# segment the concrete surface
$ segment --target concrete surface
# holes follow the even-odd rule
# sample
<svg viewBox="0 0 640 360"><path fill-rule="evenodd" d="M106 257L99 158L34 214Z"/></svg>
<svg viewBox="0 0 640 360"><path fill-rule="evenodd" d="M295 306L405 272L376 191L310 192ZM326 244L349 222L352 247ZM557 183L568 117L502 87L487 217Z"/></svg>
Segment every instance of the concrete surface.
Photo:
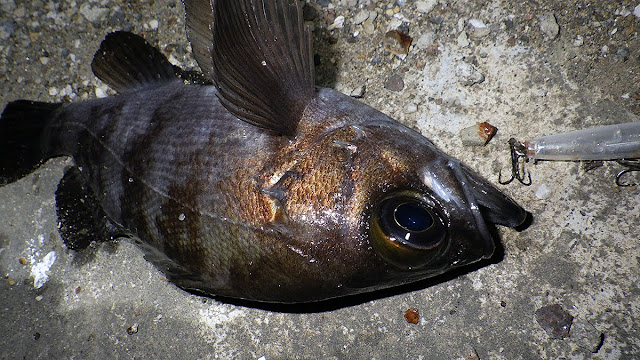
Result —
<svg viewBox="0 0 640 360"><path fill-rule="evenodd" d="M640 359L640 189L615 187L613 180L620 165L608 163L585 174L577 163L545 162L530 167L534 185L526 187L513 184L503 188L533 214L533 224L523 232L500 229L503 254L481 267L398 290L311 307L277 307L261 309L188 294L169 283L142 255L131 240L123 239L116 245L101 245L83 259L66 250L56 230L54 191L70 159L54 159L25 179L0 189L0 359L317 359ZM522 139L601 124L636 121L640 110L639 19L633 13L638 1L579 0L502 1L424 1L316 0L307 13L314 23L319 83L348 93L366 86L363 100L422 132L440 147L458 157L492 181L508 166L507 140L513 136ZM111 92L90 74L90 60L106 32L124 29L144 34L177 64L194 67L183 31L183 5L175 0L124 1L118 0L0 0L0 107L13 100L76 101ZM556 303L573 317L569 338L553 339L536 320L535 311ZM498 127L498 134L485 148L464 147L457 135L460 129L485 120ZM398 27L413 37L413 44L404 60L383 51L381 40L386 30ZM400 75L405 85L398 92L383 87L391 75ZM416 325L408 323L402 315L410 307L418 308L421 317Z"/></svg>

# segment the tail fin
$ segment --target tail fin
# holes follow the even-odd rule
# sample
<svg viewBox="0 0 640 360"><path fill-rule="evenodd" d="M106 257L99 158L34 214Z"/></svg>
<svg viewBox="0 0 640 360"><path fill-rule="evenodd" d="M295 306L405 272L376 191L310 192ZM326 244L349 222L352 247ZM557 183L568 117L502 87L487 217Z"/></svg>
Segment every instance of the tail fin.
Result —
<svg viewBox="0 0 640 360"><path fill-rule="evenodd" d="M0 118L0 185L15 181L30 173L44 161L46 156L43 152L41 146L41 137L43 129L52 116L52 113L62 104L56 104L23 100L19 100L10 103L6 106Z"/></svg>

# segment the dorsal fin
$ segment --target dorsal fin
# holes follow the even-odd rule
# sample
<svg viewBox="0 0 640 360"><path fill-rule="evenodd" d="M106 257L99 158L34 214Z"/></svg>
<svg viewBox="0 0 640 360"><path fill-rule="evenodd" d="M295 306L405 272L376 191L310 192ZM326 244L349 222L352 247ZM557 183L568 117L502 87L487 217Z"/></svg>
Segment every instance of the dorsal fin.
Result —
<svg viewBox="0 0 640 360"><path fill-rule="evenodd" d="M172 65L162 53L141 37L132 33L123 31L119 31L108 34L104 39L95 55L91 65L93 72L97 77L119 93L154 83L173 80L178 78L179 70Z"/></svg>
<svg viewBox="0 0 640 360"><path fill-rule="evenodd" d="M302 15L302 6L300 0L213 0L213 46L212 51L213 79L219 91L219 97L223 105L232 113L245 121L290 137L295 136L298 124L305 108L315 93L313 70L313 57L309 30L305 27Z"/></svg>
<svg viewBox="0 0 640 360"><path fill-rule="evenodd" d="M194 56L203 74L213 82L213 62L212 58L213 38L212 26L213 24L213 7L212 0L183 0L185 8L185 19L187 36L191 45Z"/></svg>

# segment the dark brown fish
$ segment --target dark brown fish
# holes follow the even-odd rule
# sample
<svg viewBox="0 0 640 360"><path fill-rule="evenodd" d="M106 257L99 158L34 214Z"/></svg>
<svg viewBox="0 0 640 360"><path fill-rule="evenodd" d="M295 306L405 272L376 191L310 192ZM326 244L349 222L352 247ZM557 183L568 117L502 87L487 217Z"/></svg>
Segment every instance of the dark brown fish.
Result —
<svg viewBox="0 0 640 360"><path fill-rule="evenodd" d="M526 211L458 161L437 150L426 138L374 109L336 91L315 87L310 34L303 22L299 0L214 0L214 12L208 0L186 0L188 35L203 74L189 74L171 65L161 53L134 34L118 32L107 35L92 64L95 74L121 94L117 96L70 104L47 104L20 100L6 106L0 124L0 173L5 183L26 175L47 158L70 154L78 167L65 174L61 187L82 182L99 206L98 210L82 210L112 230L116 227L137 236L150 261L158 265L177 286L210 294L270 302L308 302L376 290L438 275L445 271L492 256L495 244L486 225L490 223L513 227L524 222ZM79 211L68 206L62 213Z"/></svg>

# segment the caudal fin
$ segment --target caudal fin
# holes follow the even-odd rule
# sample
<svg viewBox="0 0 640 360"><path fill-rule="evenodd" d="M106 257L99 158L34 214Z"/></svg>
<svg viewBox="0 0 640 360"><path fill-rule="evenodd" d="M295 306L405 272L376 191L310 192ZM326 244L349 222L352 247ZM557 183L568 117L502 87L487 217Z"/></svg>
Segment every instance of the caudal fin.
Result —
<svg viewBox="0 0 640 360"><path fill-rule="evenodd" d="M52 116L52 113L62 104L56 104L23 100L18 100L8 104L0 117L0 185L15 181L28 174L40 165L45 159L45 155L42 150L41 143L41 137L43 129Z"/></svg>

